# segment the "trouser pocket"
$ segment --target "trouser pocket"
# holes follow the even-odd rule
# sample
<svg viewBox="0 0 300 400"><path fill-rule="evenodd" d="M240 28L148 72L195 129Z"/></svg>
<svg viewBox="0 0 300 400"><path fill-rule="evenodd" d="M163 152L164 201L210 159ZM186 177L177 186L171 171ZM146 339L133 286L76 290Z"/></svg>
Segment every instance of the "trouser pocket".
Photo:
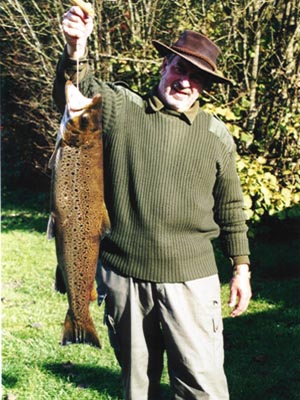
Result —
<svg viewBox="0 0 300 400"><path fill-rule="evenodd" d="M108 333L110 344L112 347L115 353L115 355L119 363L120 363L120 344L118 339L117 330L116 332L115 322L112 316L106 313L104 319L108 329Z"/></svg>

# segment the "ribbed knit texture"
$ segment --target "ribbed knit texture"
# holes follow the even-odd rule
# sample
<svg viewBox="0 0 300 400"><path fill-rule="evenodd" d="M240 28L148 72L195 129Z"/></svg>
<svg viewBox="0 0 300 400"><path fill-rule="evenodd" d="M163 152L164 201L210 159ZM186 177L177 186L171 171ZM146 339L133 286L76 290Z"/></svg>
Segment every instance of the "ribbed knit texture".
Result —
<svg viewBox="0 0 300 400"><path fill-rule="evenodd" d="M103 117L105 176L105 198L111 221L111 234L102 241L101 252L103 263L126 275L157 282L180 282L208 276L217 272L211 240L218 236L221 228L226 254L231 257L249 254L242 194L238 177L235 170L235 148L233 140L222 123L210 115L200 110L192 124L183 116L175 112L153 111L148 102L123 87L104 84L88 78L81 85L81 90L87 94L101 93L103 97ZM61 89L56 88L57 95Z"/></svg>

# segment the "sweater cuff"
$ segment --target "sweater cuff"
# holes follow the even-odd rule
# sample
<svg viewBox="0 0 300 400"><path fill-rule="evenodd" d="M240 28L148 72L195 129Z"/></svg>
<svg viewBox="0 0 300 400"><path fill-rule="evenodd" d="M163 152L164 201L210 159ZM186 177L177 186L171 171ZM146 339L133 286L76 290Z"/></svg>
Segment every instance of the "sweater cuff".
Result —
<svg viewBox="0 0 300 400"><path fill-rule="evenodd" d="M78 81L77 80L77 68L78 66L79 80L80 81L81 81L87 73L88 69L88 51L86 47L85 53L83 57L79 58L78 62L78 64L76 59L74 59L70 58L68 53L67 51L67 47L65 46L60 63L60 72L64 77L65 81L70 80L74 82Z"/></svg>
<svg viewBox="0 0 300 400"><path fill-rule="evenodd" d="M246 255L243 255L239 256L235 256L230 258L232 265L235 266L243 264L248 264L249 267L250 265L250 260L248 256Z"/></svg>

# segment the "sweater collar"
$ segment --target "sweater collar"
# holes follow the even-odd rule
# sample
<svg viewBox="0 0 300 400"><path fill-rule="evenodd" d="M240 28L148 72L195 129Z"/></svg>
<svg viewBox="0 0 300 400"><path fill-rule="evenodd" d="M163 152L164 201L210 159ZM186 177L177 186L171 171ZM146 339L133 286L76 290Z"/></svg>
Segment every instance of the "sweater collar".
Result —
<svg viewBox="0 0 300 400"><path fill-rule="evenodd" d="M171 115L177 116L182 119L186 121L188 124L192 125L192 124L196 117L198 113L200 107L199 105L199 101L196 101L193 105L188 111L184 112L180 112L167 108L164 104L159 98L157 94L157 87L153 89L150 91L148 99L148 104L150 108L153 112L164 112Z"/></svg>

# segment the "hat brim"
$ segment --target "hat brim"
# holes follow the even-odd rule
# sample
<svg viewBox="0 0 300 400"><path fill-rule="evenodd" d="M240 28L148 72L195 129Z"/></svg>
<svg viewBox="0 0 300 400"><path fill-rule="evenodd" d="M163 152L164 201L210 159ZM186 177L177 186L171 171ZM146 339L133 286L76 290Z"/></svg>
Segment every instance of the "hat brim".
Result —
<svg viewBox="0 0 300 400"><path fill-rule="evenodd" d="M173 53L179 56L188 61L198 68L200 70L209 75L212 82L228 84L229 84L233 83L228 79L224 77L217 72L215 72L208 68L201 60L201 59L190 55L179 52L164 44L156 40L153 40L152 42L154 46L160 54L163 57L171 53Z"/></svg>

